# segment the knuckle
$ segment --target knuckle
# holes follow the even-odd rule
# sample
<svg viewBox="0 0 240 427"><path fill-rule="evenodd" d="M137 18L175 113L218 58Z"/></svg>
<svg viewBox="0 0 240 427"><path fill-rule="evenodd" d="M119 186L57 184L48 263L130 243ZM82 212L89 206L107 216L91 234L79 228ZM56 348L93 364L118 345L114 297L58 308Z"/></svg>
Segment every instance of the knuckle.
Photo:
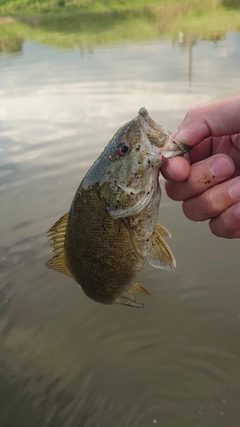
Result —
<svg viewBox="0 0 240 427"><path fill-rule="evenodd" d="M191 220L191 218L192 220L191 215L189 215L189 213L191 214L191 210L188 209L188 201L184 201L182 204L182 210L184 214L187 218Z"/></svg>
<svg viewBox="0 0 240 427"><path fill-rule="evenodd" d="M206 219L214 217L219 214L218 208L217 204L216 204L212 194L212 191L206 191L199 197L201 198L201 202L200 207L202 210Z"/></svg>
<svg viewBox="0 0 240 427"><path fill-rule="evenodd" d="M219 237L222 237L230 239L240 237L240 218L235 218L234 215L234 209L236 209L232 206L224 211L218 216L215 218L211 219L209 225L212 232L214 234Z"/></svg>
<svg viewBox="0 0 240 427"><path fill-rule="evenodd" d="M191 220L196 221L204 221L210 219L215 216L219 214L219 213L215 207L214 209L214 204L211 196L211 192L210 191L206 191L206 192L196 197L194 197L183 202L183 211L186 217Z"/></svg>
<svg viewBox="0 0 240 427"><path fill-rule="evenodd" d="M177 183L167 181L165 184L165 190L168 196L169 197L173 200L175 201L179 201L181 200L179 192L179 184Z"/></svg>
<svg viewBox="0 0 240 427"><path fill-rule="evenodd" d="M197 105L192 107L188 110L187 116L192 119L199 117L201 109L201 105Z"/></svg>
<svg viewBox="0 0 240 427"><path fill-rule="evenodd" d="M233 144L238 151L240 151L240 134L236 134L231 136L231 140Z"/></svg>
<svg viewBox="0 0 240 427"><path fill-rule="evenodd" d="M197 203L195 199L190 199L185 201L182 204L182 209L184 214L189 220L196 221L200 220L195 213L198 212L197 205Z"/></svg>
<svg viewBox="0 0 240 427"><path fill-rule="evenodd" d="M215 219L213 219L209 221L209 227L212 233L213 234L218 237L226 237L225 233L224 232L224 231L221 226L219 228L218 221Z"/></svg>

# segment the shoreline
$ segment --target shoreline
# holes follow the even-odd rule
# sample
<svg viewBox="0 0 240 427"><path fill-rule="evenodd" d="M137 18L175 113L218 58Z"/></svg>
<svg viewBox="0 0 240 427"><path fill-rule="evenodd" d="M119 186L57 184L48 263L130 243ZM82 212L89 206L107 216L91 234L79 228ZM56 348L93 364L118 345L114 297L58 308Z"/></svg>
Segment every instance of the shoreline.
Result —
<svg viewBox="0 0 240 427"><path fill-rule="evenodd" d="M115 0L109 1L107 6L103 0L101 1L90 0L86 6L85 0L77 0L74 4L68 0L58 0L54 1L50 0L40 4L33 1L28 3L23 3L17 0L12 7L7 1L4 6L0 6L0 24L5 24L23 19L25 20L37 18L45 19L52 16L61 18L62 17L81 16L85 17L94 16L125 15L134 15L143 14L155 16L160 14L165 11L170 11L180 13L193 10L197 11L201 11L206 9L215 10L222 6L222 0L153 0L147 4L141 0L130 1L124 0L120 4Z"/></svg>

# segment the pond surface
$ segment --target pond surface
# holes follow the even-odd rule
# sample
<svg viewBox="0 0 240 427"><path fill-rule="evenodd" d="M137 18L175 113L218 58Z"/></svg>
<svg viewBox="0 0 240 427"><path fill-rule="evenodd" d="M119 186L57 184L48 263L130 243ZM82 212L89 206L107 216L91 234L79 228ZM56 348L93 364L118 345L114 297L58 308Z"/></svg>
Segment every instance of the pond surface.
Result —
<svg viewBox="0 0 240 427"><path fill-rule="evenodd" d="M169 244L178 263L175 272L160 271L146 264L139 277L152 296L143 296L145 308L137 310L122 306L103 306L88 299L77 284L65 276L46 269L44 263L52 255L45 234L49 227L68 210L74 194L85 173L119 127L137 115L139 108L145 106L154 120L174 131L192 105L237 93L240 87L240 33L235 30L221 33L199 33L179 31L174 39L167 34L163 37L129 41L67 47L51 47L51 33L48 45L37 41L29 35L5 39L0 57L0 178L1 206L0 213L1 235L0 262L0 425L6 427L24 426L91 427L144 427L156 425L167 427L240 427L240 323L239 242L220 239L210 234L207 223L193 224L184 217L180 204L172 201L164 195L161 203L159 221L169 229L173 236Z"/></svg>

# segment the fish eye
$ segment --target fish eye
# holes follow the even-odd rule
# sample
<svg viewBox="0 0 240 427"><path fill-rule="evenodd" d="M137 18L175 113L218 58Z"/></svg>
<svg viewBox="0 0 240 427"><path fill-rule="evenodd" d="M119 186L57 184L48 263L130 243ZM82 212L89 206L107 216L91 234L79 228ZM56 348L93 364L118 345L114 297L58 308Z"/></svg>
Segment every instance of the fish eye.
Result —
<svg viewBox="0 0 240 427"><path fill-rule="evenodd" d="M127 145L124 145L120 147L120 150L122 154L126 154L128 152L129 148Z"/></svg>
<svg viewBox="0 0 240 427"><path fill-rule="evenodd" d="M130 150L130 146L127 144L125 143L121 145L117 148L117 154L121 156L122 156L126 155L129 151Z"/></svg>

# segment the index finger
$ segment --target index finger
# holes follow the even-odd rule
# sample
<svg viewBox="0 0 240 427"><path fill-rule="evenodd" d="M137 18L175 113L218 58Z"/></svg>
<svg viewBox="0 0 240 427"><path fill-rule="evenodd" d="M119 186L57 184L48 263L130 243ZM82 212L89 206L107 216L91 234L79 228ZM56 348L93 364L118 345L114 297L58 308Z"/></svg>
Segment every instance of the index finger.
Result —
<svg viewBox="0 0 240 427"><path fill-rule="evenodd" d="M185 145L194 146L198 144L210 136L220 136L236 134L240 132L240 95L226 98L207 104L199 105L190 109L178 129L171 137Z"/></svg>

